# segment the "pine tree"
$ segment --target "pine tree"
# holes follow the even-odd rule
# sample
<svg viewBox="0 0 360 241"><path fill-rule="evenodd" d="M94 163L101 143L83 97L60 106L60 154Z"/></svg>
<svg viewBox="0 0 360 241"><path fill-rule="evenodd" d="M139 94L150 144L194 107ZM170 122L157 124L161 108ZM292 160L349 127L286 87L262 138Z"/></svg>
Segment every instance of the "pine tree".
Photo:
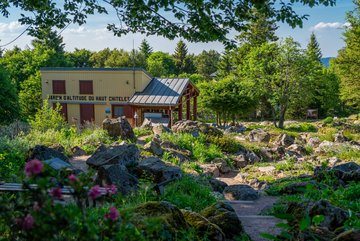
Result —
<svg viewBox="0 0 360 241"><path fill-rule="evenodd" d="M263 43L270 42L278 41L278 37L274 34L278 27L276 24L276 19L263 12L261 12L255 8L251 10L253 18L248 24L247 30L242 32L239 36L235 37L240 41L241 45L247 43L253 47L262 45ZM268 3L263 6L270 9L270 4Z"/></svg>
<svg viewBox="0 0 360 241"><path fill-rule="evenodd" d="M64 53L64 49L65 45L63 42L63 39L61 35L59 35L57 31L54 31L49 27L38 30L40 31L36 36L36 37L32 42L32 46L40 45L44 47L47 47L54 50L58 53Z"/></svg>
<svg viewBox="0 0 360 241"><path fill-rule="evenodd" d="M148 40L144 39L143 40L140 45L140 49L139 47L140 54L142 54L145 58L146 59L153 53L153 49L147 41Z"/></svg>
<svg viewBox="0 0 360 241"><path fill-rule="evenodd" d="M315 60L321 61L322 55L321 50L318 43L315 35L314 32L313 32L310 37L310 40L307 46L307 51L306 49L307 54L310 59Z"/></svg>
<svg viewBox="0 0 360 241"><path fill-rule="evenodd" d="M229 75L233 68L233 58L234 52L231 52L233 51L227 49L222 55L219 62L218 66L217 77L222 78L228 75Z"/></svg>
<svg viewBox="0 0 360 241"><path fill-rule="evenodd" d="M178 75L179 74L186 72L185 70L186 68L186 59L188 51L186 45L181 39L177 44L174 55L173 55L176 67L176 71Z"/></svg>
<svg viewBox="0 0 360 241"><path fill-rule="evenodd" d="M350 27L348 27L344 34L345 40L345 47L339 51L337 58L336 58L333 63L336 72L340 79L340 97L344 104L351 109L356 110L360 110L360 43L360 0L354 1L356 8L352 11L347 14L347 20L350 24Z"/></svg>

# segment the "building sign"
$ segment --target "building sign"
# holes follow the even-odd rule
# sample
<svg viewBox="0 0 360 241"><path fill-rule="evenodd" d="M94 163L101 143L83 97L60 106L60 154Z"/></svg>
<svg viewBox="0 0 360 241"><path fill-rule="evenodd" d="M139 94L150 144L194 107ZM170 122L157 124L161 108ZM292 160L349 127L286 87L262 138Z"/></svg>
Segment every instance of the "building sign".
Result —
<svg viewBox="0 0 360 241"><path fill-rule="evenodd" d="M75 95L69 96L71 95L49 95L48 98L49 100L58 101L67 101L72 102L70 101L77 102L77 101L102 102L106 101L113 102L125 102L130 100L130 97L110 96L99 96L87 95L83 95L79 96Z"/></svg>

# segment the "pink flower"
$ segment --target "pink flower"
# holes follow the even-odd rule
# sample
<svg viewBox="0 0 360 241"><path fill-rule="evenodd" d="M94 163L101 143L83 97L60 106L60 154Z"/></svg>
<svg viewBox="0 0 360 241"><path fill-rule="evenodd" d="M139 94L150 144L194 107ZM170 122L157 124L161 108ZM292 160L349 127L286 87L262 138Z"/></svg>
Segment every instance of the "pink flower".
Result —
<svg viewBox="0 0 360 241"><path fill-rule="evenodd" d="M42 162L36 159L35 159L27 162L25 166L25 174L29 177L34 176L42 172L44 166Z"/></svg>
<svg viewBox="0 0 360 241"><path fill-rule="evenodd" d="M78 181L78 177L77 179L76 175L72 174L68 176L69 181L73 183L74 183Z"/></svg>
<svg viewBox="0 0 360 241"><path fill-rule="evenodd" d="M113 221L116 221L119 217L120 215L118 211L115 207L111 207L109 210L109 212L104 215L105 220L106 219L109 219Z"/></svg>
<svg viewBox="0 0 360 241"><path fill-rule="evenodd" d="M94 200L101 196L102 195L100 189L99 185L96 185L92 187L88 193L88 196L93 200Z"/></svg>
<svg viewBox="0 0 360 241"><path fill-rule="evenodd" d="M106 185L105 188L107 194L109 194L113 195L117 193L117 187L113 184L109 185Z"/></svg>
<svg viewBox="0 0 360 241"><path fill-rule="evenodd" d="M50 194L53 198L57 199L61 199L62 197L62 192L61 188L57 187L58 188L52 188Z"/></svg>
<svg viewBox="0 0 360 241"><path fill-rule="evenodd" d="M32 229L34 224L34 218L29 214L28 213L25 217L21 218L16 218L15 220L16 224L22 228L22 229L27 230Z"/></svg>

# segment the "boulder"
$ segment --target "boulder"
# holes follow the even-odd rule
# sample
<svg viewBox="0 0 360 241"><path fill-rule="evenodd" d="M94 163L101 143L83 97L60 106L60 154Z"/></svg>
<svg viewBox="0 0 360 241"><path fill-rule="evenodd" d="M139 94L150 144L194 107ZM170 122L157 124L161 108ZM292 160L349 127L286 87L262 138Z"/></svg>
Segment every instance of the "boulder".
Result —
<svg viewBox="0 0 360 241"><path fill-rule="evenodd" d="M254 152L250 151L246 153L246 158L249 164L253 164L260 161L261 160Z"/></svg>
<svg viewBox="0 0 360 241"><path fill-rule="evenodd" d="M159 237L166 237L166 240L173 241L177 240L177 236L183 231L189 227L181 211L175 206L170 203L165 201L160 202L149 202L141 204L139 206L126 210L131 214L129 222L136 226L137 229L143 233L147 240L158 240Z"/></svg>
<svg viewBox="0 0 360 241"><path fill-rule="evenodd" d="M326 168L319 166L315 168L314 173L314 178L320 181L327 177L325 176L333 175L337 177L339 181L341 181L347 183L353 181L360 181L360 166L357 164L353 162L349 162L339 165L335 166L332 168Z"/></svg>
<svg viewBox="0 0 360 241"><path fill-rule="evenodd" d="M352 230L348 230L341 233L333 239L331 240L334 241L351 241L360 240L360 229L350 229Z"/></svg>
<svg viewBox="0 0 360 241"><path fill-rule="evenodd" d="M318 151L321 153L325 153L333 149L334 149L335 143L328 141L324 141L320 143L318 147Z"/></svg>
<svg viewBox="0 0 360 241"><path fill-rule="evenodd" d="M130 124L125 116L116 119L112 119L106 118L102 123L102 125L103 129L107 130L109 135L112 137L116 138L120 137L123 140L128 140L135 141L136 137Z"/></svg>
<svg viewBox="0 0 360 241"><path fill-rule="evenodd" d="M127 166L137 165L136 164L140 156L140 152L135 144L125 144L121 145L114 145L107 147L102 145L96 149L95 153L85 162L92 167L97 168L103 165L115 164L119 164Z"/></svg>
<svg viewBox="0 0 360 241"><path fill-rule="evenodd" d="M228 185L226 183L215 178L211 178L210 180L209 178L209 182L213 190L213 191L217 192L222 193L224 190Z"/></svg>
<svg viewBox="0 0 360 241"><path fill-rule="evenodd" d="M215 163L215 164L218 168L219 169L220 173L225 174L230 172L231 170L231 168L227 162L227 161L221 158L216 158L211 162Z"/></svg>
<svg viewBox="0 0 360 241"><path fill-rule="evenodd" d="M207 239L211 241L221 241L225 240L225 235L220 228L216 225L212 223L207 219L201 215L197 213L182 209L181 211L186 221L191 227L195 228L196 231L200 237L204 237L206 235Z"/></svg>
<svg viewBox="0 0 360 241"><path fill-rule="evenodd" d="M98 170L97 177L95 181L95 182L100 185L111 184L117 185L116 186L118 190L122 195L126 195L137 189L138 182L137 178L130 174L129 173L127 169L124 165L116 164L113 165L105 165L101 166Z"/></svg>
<svg viewBox="0 0 360 241"><path fill-rule="evenodd" d="M285 133L280 135L276 138L275 143L276 144L287 147L293 144L294 144L294 138Z"/></svg>
<svg viewBox="0 0 360 241"><path fill-rule="evenodd" d="M339 133L335 133L333 137L334 138L334 142L339 143L343 143L349 140L344 136L342 132L337 132Z"/></svg>
<svg viewBox="0 0 360 241"><path fill-rule="evenodd" d="M308 139L307 144L314 148L318 147L321 142L319 138L317 137L312 137Z"/></svg>
<svg viewBox="0 0 360 241"><path fill-rule="evenodd" d="M160 137L162 133L170 133L172 132L171 129L168 128L161 124L156 124L158 125L154 125L152 128L152 130L155 135L160 135Z"/></svg>
<svg viewBox="0 0 360 241"><path fill-rule="evenodd" d="M255 129L250 132L248 136L247 136L250 142L259 142L268 143L270 140L270 134L261 129Z"/></svg>
<svg viewBox="0 0 360 241"><path fill-rule="evenodd" d="M81 148L77 146L73 146L75 147L71 148L71 152L73 153L72 156L80 156L87 155L87 153Z"/></svg>
<svg viewBox="0 0 360 241"><path fill-rule="evenodd" d="M150 119L146 118L144 118L144 120L141 126L141 128L143 128L151 130L153 126L153 124Z"/></svg>
<svg viewBox="0 0 360 241"><path fill-rule="evenodd" d="M35 147L29 150L28 155L28 160L37 159L43 161L55 158L57 158L65 162L69 163L69 158L62 153L63 152L57 151L60 149L58 147L57 150L41 145L36 145Z"/></svg>
<svg viewBox="0 0 360 241"><path fill-rule="evenodd" d="M244 126L240 125L235 125L237 126L231 126L225 129L224 134L229 134L234 133L239 134L243 133L246 129Z"/></svg>
<svg viewBox="0 0 360 241"><path fill-rule="evenodd" d="M217 136L222 136L223 134L220 130L207 124L196 121L186 120L182 120L177 122L172 126L172 131L176 133L189 133L196 137L201 133L208 135Z"/></svg>
<svg viewBox="0 0 360 241"><path fill-rule="evenodd" d="M206 208L199 213L212 223L216 225L222 230L225 235L226 239L231 239L244 233L243 228L241 223L235 212L235 211L230 204L222 202L218 202Z"/></svg>
<svg viewBox="0 0 360 241"><path fill-rule="evenodd" d="M317 186L316 182L312 181L309 181L305 182L298 182L292 183L284 187L280 190L280 193L285 194L295 194L304 193L306 190L307 186L312 185L317 187Z"/></svg>
<svg viewBox="0 0 360 241"><path fill-rule="evenodd" d="M200 166L203 171L203 174L208 176L213 177L215 178L220 176L220 172L217 165L212 163L208 163L210 164L201 164Z"/></svg>
<svg viewBox="0 0 360 241"><path fill-rule="evenodd" d="M223 193L226 199L231 200L256 200L260 197L259 196L258 192L248 185L239 184L237 185L232 185L228 186L225 188Z"/></svg>
<svg viewBox="0 0 360 241"><path fill-rule="evenodd" d="M289 146L288 146L287 150L294 152L299 156L303 156L306 155L306 151L305 147L302 146L297 144L293 144Z"/></svg>
<svg viewBox="0 0 360 241"><path fill-rule="evenodd" d="M138 176L145 177L151 177L154 181L156 183L160 183L168 180L181 178L182 177L182 173L181 169L177 166L172 165L164 162L160 159L155 157L150 157L141 161L136 168L136 172Z"/></svg>
<svg viewBox="0 0 360 241"><path fill-rule="evenodd" d="M162 156L164 152L159 143L152 140L148 143L144 145L144 150L149 152L157 156Z"/></svg>
<svg viewBox="0 0 360 241"><path fill-rule="evenodd" d="M246 157L246 155L244 154L239 154L237 155L236 155L232 157L234 164L236 168L243 168L247 166L248 164Z"/></svg>
<svg viewBox="0 0 360 241"><path fill-rule="evenodd" d="M59 170L63 169L67 169L72 170L74 169L72 165L69 163L62 160L58 158L51 158L53 159L44 160L44 164L45 163L55 170L59 171Z"/></svg>
<svg viewBox="0 0 360 241"><path fill-rule="evenodd" d="M310 207L309 212L310 217L313 217L317 215L322 215L326 218L321 222L320 226L326 227L330 230L332 231L344 225L345 221L349 218L349 216L348 212L338 207L334 206L329 202L326 200L320 200L315 203Z"/></svg>

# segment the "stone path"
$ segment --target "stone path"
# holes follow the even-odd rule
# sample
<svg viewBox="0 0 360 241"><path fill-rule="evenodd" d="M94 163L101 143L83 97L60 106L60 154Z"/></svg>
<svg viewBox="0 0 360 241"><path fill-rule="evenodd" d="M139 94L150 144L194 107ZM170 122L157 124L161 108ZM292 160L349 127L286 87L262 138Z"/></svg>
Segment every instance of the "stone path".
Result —
<svg viewBox="0 0 360 241"><path fill-rule="evenodd" d="M88 155L85 155L81 156L77 156L70 158L69 162L77 169L79 169L85 172L89 171L88 170L88 164L87 166L86 161L90 156Z"/></svg>
<svg viewBox="0 0 360 241"><path fill-rule="evenodd" d="M271 207L278 199L277 197L269 196L261 196L258 200L254 201L228 201L232 206L236 212L243 226L245 231L250 237L252 241L268 241L268 239L263 238L259 235L262 233L268 233L274 235L274 236L280 233L282 231L275 225L283 221L272 216L265 216L259 215L262 210L266 208Z"/></svg>

